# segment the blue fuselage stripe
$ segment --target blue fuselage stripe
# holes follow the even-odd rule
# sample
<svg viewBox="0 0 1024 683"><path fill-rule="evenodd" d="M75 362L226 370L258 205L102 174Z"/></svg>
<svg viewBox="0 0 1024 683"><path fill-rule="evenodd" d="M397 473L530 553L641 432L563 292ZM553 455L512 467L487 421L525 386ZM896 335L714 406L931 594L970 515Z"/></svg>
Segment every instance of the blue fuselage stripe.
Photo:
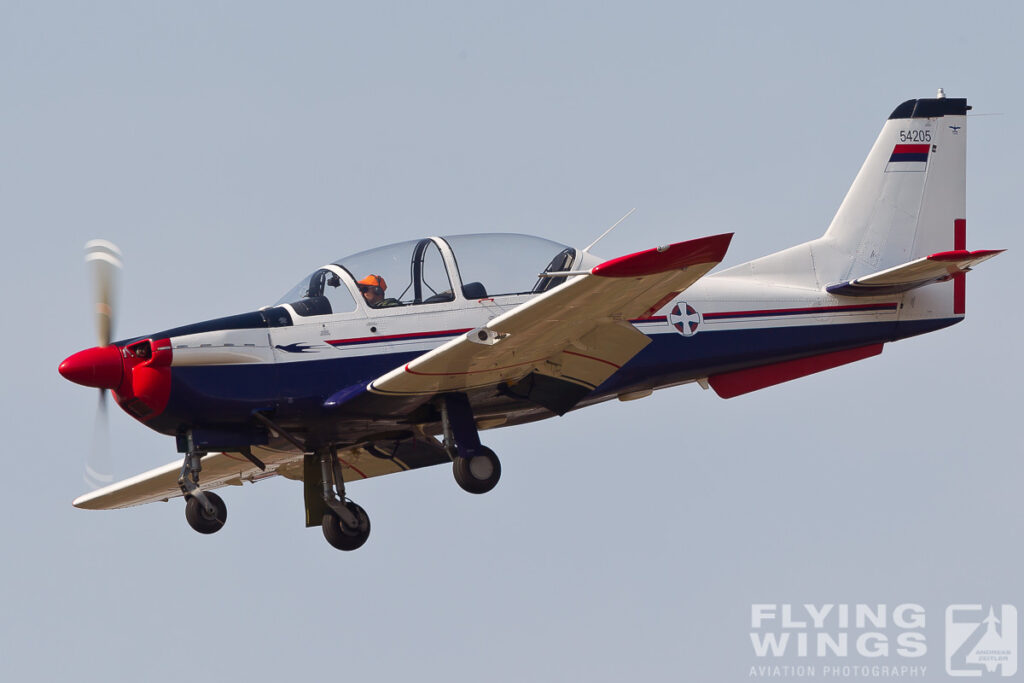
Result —
<svg viewBox="0 0 1024 683"><path fill-rule="evenodd" d="M253 410L272 410L279 416L316 416L324 413L323 402L342 388L366 383L422 354L422 349L378 355L342 356L333 359L283 363L174 367L171 394L166 411L149 425L161 432L174 433L181 424L229 425L248 421ZM930 320L808 325L700 332L689 337L646 327L652 342L593 392L591 398L617 394L635 387L656 387L751 366L913 336L945 327L960 321L961 317ZM345 416L343 407L330 417L343 429Z"/></svg>

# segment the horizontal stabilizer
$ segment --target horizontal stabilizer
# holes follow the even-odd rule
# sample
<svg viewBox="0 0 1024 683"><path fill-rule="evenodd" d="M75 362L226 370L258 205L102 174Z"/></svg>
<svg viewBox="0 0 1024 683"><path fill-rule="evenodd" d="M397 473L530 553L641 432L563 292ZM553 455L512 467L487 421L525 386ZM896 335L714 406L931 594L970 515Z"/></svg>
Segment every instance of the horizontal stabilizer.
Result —
<svg viewBox="0 0 1024 683"><path fill-rule="evenodd" d="M966 272L978 264L999 254L1005 250L953 250L934 254L897 266L852 280L828 286L827 291L833 294L845 296L874 296L898 293L936 282L946 281L956 274Z"/></svg>

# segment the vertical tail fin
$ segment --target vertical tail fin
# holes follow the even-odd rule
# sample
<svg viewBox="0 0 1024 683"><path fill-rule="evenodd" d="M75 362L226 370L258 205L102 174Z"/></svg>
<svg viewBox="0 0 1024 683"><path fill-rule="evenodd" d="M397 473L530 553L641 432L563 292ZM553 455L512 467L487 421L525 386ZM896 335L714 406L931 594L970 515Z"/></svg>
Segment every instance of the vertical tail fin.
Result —
<svg viewBox="0 0 1024 683"><path fill-rule="evenodd" d="M937 98L908 100L897 107L888 118L825 234L817 239L730 269L730 275L769 279L774 283L821 289L829 285L892 267L934 253L963 248L966 184L966 98L946 98L941 90Z"/></svg>
<svg viewBox="0 0 1024 683"><path fill-rule="evenodd" d="M956 244L956 222L964 220L966 197L966 99L943 97L909 100L898 106L889 117L823 239L846 258L846 271L829 273L837 279L844 279L885 269L931 254L963 247Z"/></svg>

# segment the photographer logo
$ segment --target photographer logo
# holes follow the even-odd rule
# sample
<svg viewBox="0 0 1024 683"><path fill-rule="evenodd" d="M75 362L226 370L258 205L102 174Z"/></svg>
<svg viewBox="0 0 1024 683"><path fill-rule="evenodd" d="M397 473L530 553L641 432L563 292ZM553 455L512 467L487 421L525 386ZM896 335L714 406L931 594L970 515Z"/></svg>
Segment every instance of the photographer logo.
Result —
<svg viewBox="0 0 1024 683"><path fill-rule="evenodd" d="M947 607L945 616L946 636L946 671L950 676L973 677L996 675L1006 677L1014 675L1018 667L1018 614L1014 605L1004 604L1000 606L976 604L957 604Z"/></svg>

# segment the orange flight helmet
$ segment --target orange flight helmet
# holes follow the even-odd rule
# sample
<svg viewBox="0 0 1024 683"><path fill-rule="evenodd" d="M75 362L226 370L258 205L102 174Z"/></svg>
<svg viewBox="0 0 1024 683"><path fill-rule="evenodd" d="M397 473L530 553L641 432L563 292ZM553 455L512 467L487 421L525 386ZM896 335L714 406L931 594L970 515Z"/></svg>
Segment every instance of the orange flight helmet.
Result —
<svg viewBox="0 0 1024 683"><path fill-rule="evenodd" d="M387 285L383 277L374 274L370 274L360 280L357 284L370 287L379 287L382 291L386 291Z"/></svg>

